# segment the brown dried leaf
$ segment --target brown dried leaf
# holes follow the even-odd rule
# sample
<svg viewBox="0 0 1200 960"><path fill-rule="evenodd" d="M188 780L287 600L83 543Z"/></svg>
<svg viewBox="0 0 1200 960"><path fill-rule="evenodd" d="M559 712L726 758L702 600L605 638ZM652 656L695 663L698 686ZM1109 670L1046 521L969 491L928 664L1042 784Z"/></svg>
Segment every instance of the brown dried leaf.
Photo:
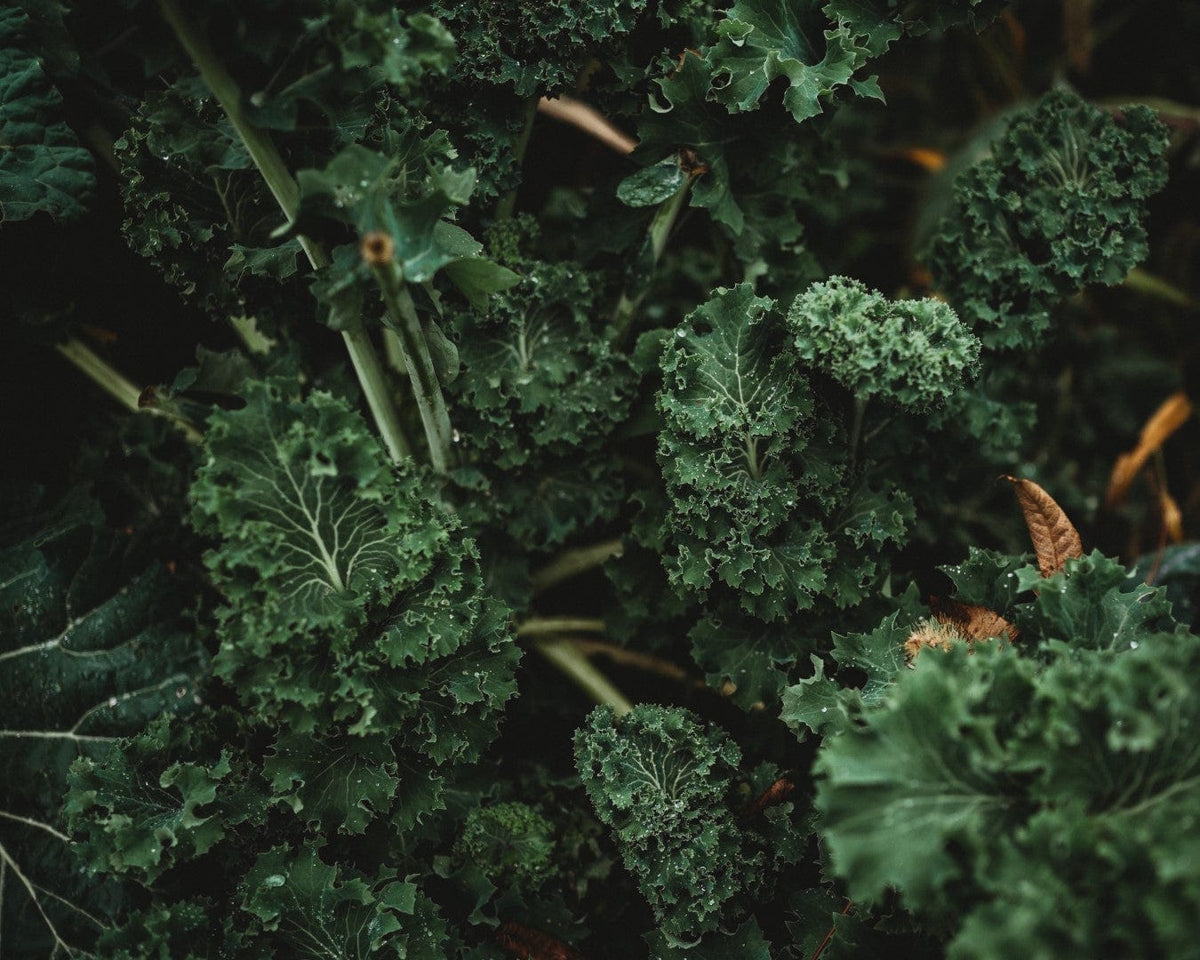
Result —
<svg viewBox="0 0 1200 960"><path fill-rule="evenodd" d="M512 921L506 921L497 930L495 936L497 943L510 955L521 960L583 960L582 955L560 941L541 931L518 924Z"/></svg>
<svg viewBox="0 0 1200 960"><path fill-rule="evenodd" d="M1167 398L1147 420L1140 433L1138 444L1132 451L1119 456L1114 466L1106 496L1106 506L1110 509L1120 503L1132 482L1147 459L1159 449L1168 437L1187 421L1194 409L1186 394L1180 391Z"/></svg>
<svg viewBox="0 0 1200 960"><path fill-rule="evenodd" d="M795 789L794 783L789 779L785 777L777 780L757 797L746 809L741 816L745 820L749 820L764 809L782 804Z"/></svg>
<svg viewBox="0 0 1200 960"><path fill-rule="evenodd" d="M1005 476L1013 485L1028 528L1042 577L1048 577L1061 570L1067 559L1082 556L1083 550L1079 534L1062 509L1045 490L1032 481Z"/></svg>
<svg viewBox="0 0 1200 960"><path fill-rule="evenodd" d="M1006 636L1009 641L1015 641L1019 635L1018 629L999 614L984 606L963 603L956 600L930 596L930 607L937 622L944 625L951 625L969 641L976 641Z"/></svg>

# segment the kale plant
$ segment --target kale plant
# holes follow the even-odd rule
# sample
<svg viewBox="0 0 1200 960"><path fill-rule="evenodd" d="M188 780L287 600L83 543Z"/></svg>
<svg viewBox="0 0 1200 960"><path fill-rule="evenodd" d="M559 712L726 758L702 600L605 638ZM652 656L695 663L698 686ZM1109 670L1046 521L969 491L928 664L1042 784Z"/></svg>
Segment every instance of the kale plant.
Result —
<svg viewBox="0 0 1200 960"><path fill-rule="evenodd" d="M412 957L424 960L826 960L874 957L1193 957L1200 931L1196 589L1200 486L1193 412L1197 145L1194 5L962 0L645 0L532 1L232 0L18 0L0 13L0 262L6 263L0 405L6 440L0 509L0 957L116 960Z"/></svg>

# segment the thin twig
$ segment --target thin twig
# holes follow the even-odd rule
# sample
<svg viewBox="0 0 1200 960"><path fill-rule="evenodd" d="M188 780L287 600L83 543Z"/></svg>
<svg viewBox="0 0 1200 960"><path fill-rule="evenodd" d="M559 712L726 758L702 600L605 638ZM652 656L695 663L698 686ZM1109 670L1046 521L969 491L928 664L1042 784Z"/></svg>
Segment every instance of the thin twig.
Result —
<svg viewBox="0 0 1200 960"><path fill-rule="evenodd" d="M611 642L579 638L574 640L575 646L584 654L590 656L604 656L616 663L663 676L679 682L703 688L708 686L702 678L695 677L671 661L652 655L622 647Z"/></svg>
<svg viewBox="0 0 1200 960"><path fill-rule="evenodd" d="M836 933L836 922L830 928L810 959L811 960L819 960L820 955ZM853 900L848 900L840 915L846 916L853 906Z"/></svg>

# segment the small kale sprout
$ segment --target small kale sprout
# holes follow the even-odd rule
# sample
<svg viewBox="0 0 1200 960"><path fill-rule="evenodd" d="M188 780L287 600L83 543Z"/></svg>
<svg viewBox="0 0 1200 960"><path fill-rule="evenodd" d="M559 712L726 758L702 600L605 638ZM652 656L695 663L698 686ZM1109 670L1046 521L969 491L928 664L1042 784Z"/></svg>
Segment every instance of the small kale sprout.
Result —
<svg viewBox="0 0 1200 960"><path fill-rule="evenodd" d="M875 396L907 409L922 410L938 405L954 394L976 370L980 345L949 306L935 299L891 301L857 281L846 277L836 277L812 285L795 300L786 318L800 357L810 365L828 374L861 402Z"/></svg>
<svg viewBox="0 0 1200 960"><path fill-rule="evenodd" d="M552 860L556 845L553 824L534 807L522 802L513 801L493 804L475 809L467 817L461 833L454 847L454 853L462 861L476 865L494 884L509 884L528 891L536 890L552 873Z"/></svg>
<svg viewBox="0 0 1200 960"><path fill-rule="evenodd" d="M719 729L703 726L688 710L641 704L619 721L610 707L597 707L575 737L575 756L581 779L600 820L612 828L625 864L654 911L664 933L679 940L697 936L715 927L723 906L761 872L760 856L743 854L742 832L730 814L726 798L741 755L737 746Z"/></svg>

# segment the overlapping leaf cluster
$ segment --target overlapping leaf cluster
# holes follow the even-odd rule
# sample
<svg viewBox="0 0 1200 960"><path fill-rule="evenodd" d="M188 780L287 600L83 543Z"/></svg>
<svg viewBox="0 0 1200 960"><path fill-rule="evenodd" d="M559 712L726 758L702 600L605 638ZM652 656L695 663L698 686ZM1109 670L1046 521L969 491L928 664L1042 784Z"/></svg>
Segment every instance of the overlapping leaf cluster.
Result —
<svg viewBox="0 0 1200 960"><path fill-rule="evenodd" d="M208 457L192 488L196 526L219 542L205 559L225 602L218 614L216 673L235 693L242 711L214 709L182 726L159 721L105 760L76 766L69 809L91 866L152 880L168 903L190 889L177 878L199 856L219 856L225 864L226 889L203 891L228 913L210 932L219 941L236 931L248 950L290 950L310 939L362 957L384 944L434 950L432 908L379 857L353 858L340 864L318 859L317 848L342 836L362 834L375 823L402 832L439 807L443 784L456 765L477 759L496 733L499 710L515 690L512 675L518 655L509 635L506 608L483 595L473 544L422 494L420 473L391 465L359 416L327 393L301 397L294 382L276 380L248 384L243 409L212 414L206 441ZM238 910L255 915L261 924L246 931Z"/></svg>
<svg viewBox="0 0 1200 960"><path fill-rule="evenodd" d="M744 706L775 699L786 668L801 651L788 631L757 628L749 618L776 622L823 601L846 607L859 603L880 571L885 552L902 543L913 516L913 499L894 470L886 480L860 451L865 406L874 396L887 407L887 416L909 416L918 423L927 409L954 395L972 375L979 346L950 309L934 301L891 302L854 281L836 278L809 286L781 321L770 299L754 296L748 284L722 291L687 318L667 344L662 361L665 382L658 401L665 423L659 435L659 454L670 503L662 529L665 565L675 588L703 597L718 613L693 631L693 651L713 681L737 683Z"/></svg>
<svg viewBox="0 0 1200 960"><path fill-rule="evenodd" d="M894 889L919 916L951 925L950 956L987 957L1010 951L1032 956L1063 952L1185 955L1195 922L1191 909L1198 895L1195 873L1182 865L1194 854L1191 831L1178 829L1197 800L1197 758L1188 733L1200 710L1196 678L1200 639L1175 624L1159 592L1132 580L1119 564L1094 552L1045 580L1028 565L1015 570L1016 591L1026 591L1007 612L1023 630L1017 643L990 642L925 653L906 671L894 646L879 639L891 625L856 643L892 648L893 683L881 697L864 688L854 724L825 741L819 759L817 801L834 868L855 898L876 899ZM959 574L965 600L995 603L996 590L982 598L978 585L1014 580L1012 563L979 555L970 576ZM797 691L796 707L807 703L810 687Z"/></svg>

